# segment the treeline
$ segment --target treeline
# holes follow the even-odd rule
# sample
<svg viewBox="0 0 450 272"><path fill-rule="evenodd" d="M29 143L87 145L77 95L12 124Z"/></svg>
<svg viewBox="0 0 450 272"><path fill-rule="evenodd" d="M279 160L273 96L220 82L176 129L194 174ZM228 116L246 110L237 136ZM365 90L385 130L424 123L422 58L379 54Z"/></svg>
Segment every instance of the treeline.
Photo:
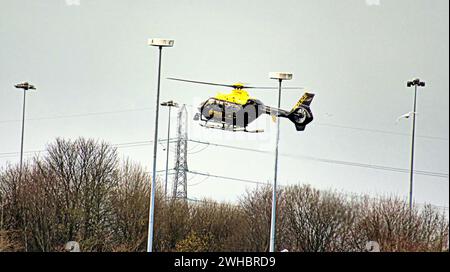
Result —
<svg viewBox="0 0 450 272"><path fill-rule="evenodd" d="M47 147L47 152L40 157L36 157L25 165L21 175L18 166L10 166L0 171L0 251L62 251L67 241L79 241L82 251L145 251L146 245L150 189L149 184L150 178L140 166L127 161L119 161L116 150L107 144L81 138L73 141L59 139ZM380 244L382 251L437 251L448 250L448 219L430 206L410 210L407 204L396 199L372 200L368 198L358 198L352 199L337 193L316 190L308 186L290 186L278 191L277 250L308 252L321 252L364 251L368 241L375 241ZM168 252L173 251L268 251L272 189L265 187L246 192L237 203L219 203L212 201L191 202L164 200L161 193L157 192L155 219L155 250Z"/></svg>

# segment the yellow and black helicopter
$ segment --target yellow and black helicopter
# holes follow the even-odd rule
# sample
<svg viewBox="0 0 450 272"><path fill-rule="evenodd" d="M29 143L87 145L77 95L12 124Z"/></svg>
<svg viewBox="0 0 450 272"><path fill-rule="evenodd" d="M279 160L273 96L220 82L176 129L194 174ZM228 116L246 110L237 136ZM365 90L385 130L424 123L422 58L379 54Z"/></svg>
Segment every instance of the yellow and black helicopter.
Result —
<svg viewBox="0 0 450 272"><path fill-rule="evenodd" d="M279 117L283 118L287 118L295 124L297 131L304 131L307 125L314 120L310 105L315 95L307 92L303 95L291 111L284 110L267 106L257 99L251 98L249 93L243 89L279 89L274 87L263 87L247 86L241 83L231 84L223 84L197 81L175 78L166 78L172 80L198 84L227 87L233 88L230 94L219 93L214 97L209 98L199 106L199 112L195 115L194 120L205 122L200 124L205 127L237 132L238 131L256 133L263 132L263 130L254 130L252 131L247 129L248 125L254 121L263 114L271 115L274 120ZM284 88L282 89L300 89L302 88Z"/></svg>

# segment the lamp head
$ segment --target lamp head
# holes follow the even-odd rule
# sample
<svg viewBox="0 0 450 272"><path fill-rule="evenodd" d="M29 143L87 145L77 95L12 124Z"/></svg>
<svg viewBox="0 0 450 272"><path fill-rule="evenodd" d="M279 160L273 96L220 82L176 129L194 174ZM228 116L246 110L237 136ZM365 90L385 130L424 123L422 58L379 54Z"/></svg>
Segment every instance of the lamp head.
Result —
<svg viewBox="0 0 450 272"><path fill-rule="evenodd" d="M412 80L407 82L407 87L409 87L409 88L414 86L421 87L425 87L426 85L426 83L422 81L418 78Z"/></svg>
<svg viewBox="0 0 450 272"><path fill-rule="evenodd" d="M23 82L25 83L20 83L13 86L16 88L26 90L36 90L35 86L28 83L29 82Z"/></svg>
<svg viewBox="0 0 450 272"><path fill-rule="evenodd" d="M269 74L270 79L283 80L292 80L293 76L293 74L292 73L282 72L273 72Z"/></svg>
<svg viewBox="0 0 450 272"><path fill-rule="evenodd" d="M148 43L150 46L163 47L173 47L174 45L174 40L166 39L149 39Z"/></svg>
<svg viewBox="0 0 450 272"><path fill-rule="evenodd" d="M164 102L159 105L163 106L174 107L178 107L178 103L175 102L171 100L171 101Z"/></svg>

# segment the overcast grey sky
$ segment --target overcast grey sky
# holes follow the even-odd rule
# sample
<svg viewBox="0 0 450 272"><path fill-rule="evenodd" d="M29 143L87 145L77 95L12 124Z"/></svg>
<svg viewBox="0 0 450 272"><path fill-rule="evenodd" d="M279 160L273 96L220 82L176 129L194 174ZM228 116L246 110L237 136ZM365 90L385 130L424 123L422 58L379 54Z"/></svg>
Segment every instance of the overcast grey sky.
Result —
<svg viewBox="0 0 450 272"><path fill-rule="evenodd" d="M396 123L397 117L412 110L413 91L405 87L406 81L418 75L429 85L419 93L417 134L417 170L448 174L444 178L416 175L415 200L445 207L449 205L449 77L449 2L445 0L297 0L270 1L168 0L164 1L86 0L53 0L0 0L0 167L18 160L18 154L9 155L20 150L21 93L13 88L13 84L27 80L36 85L39 91L28 94L27 117L37 119L27 121L25 150L41 150L57 137L75 138L81 136L104 140L114 144L152 140L153 130L157 64L157 50L147 45L147 38L164 37L176 39L175 47L164 51L162 75L225 83L244 82L261 85L277 84L267 79L270 71L291 71L295 76L290 86L306 86L318 95L311 106L316 118L304 133L297 133L291 121L282 120L280 153L299 155L280 158L280 179L282 184L310 184L317 188L373 195L394 195L407 199L409 174L327 163L299 156L409 169L411 121L406 120ZM210 146L202 151L204 146L190 144L189 166L191 170L252 180L271 181L273 176L273 156ZM197 140L267 150L273 150L274 123L264 116L255 126L267 126L268 132L262 135L247 135L205 130L192 121L192 106L190 112L190 137ZM253 185L216 179L205 179L191 175L188 195L194 198L206 197L232 201ZM224 89L162 80L162 99L194 105ZM152 145L118 149L120 154L151 168ZM250 94L268 105L276 105L276 93L268 91L254 91ZM290 91L283 94L283 108L290 109L303 93ZM166 137L167 109L163 108L161 116L161 139ZM163 169L165 160L161 146L157 169ZM107 114L90 113L120 111Z"/></svg>

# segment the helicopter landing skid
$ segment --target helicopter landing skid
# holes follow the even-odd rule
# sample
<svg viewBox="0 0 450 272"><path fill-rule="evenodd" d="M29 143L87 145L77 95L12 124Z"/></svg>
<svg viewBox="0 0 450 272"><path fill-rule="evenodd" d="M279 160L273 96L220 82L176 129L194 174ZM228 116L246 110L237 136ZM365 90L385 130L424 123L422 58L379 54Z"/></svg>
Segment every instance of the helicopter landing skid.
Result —
<svg viewBox="0 0 450 272"><path fill-rule="evenodd" d="M265 131L263 130L247 130L247 128L237 127L228 126L220 125L210 125L206 123L204 124L200 124L200 126L211 129L217 129L225 131L237 132L256 133L262 133Z"/></svg>

